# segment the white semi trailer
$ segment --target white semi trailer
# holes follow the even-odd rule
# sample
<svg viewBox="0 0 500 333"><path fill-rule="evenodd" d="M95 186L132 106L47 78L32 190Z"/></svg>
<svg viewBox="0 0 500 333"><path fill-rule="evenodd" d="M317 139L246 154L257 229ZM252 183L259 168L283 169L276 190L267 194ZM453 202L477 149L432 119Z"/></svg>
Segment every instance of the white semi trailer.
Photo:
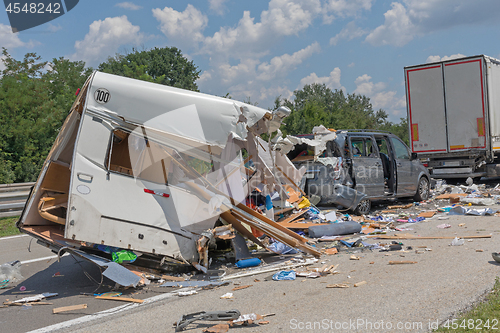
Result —
<svg viewBox="0 0 500 333"><path fill-rule="evenodd" d="M411 150L420 158L426 159L432 178L472 178L500 176L500 60L483 55L469 57L405 67L407 110Z"/></svg>

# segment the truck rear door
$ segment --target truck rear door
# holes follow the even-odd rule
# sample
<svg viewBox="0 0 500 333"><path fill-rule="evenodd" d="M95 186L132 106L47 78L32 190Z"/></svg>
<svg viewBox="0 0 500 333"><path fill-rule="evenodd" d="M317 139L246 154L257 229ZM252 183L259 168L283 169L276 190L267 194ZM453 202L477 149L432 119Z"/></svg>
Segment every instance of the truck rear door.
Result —
<svg viewBox="0 0 500 333"><path fill-rule="evenodd" d="M445 105L443 95L443 85L442 68L441 64L435 64L415 68L405 69L408 110L408 117L410 129L410 141L413 152L420 153L440 153L447 152L447 144L446 121Z"/></svg>
<svg viewBox="0 0 500 333"><path fill-rule="evenodd" d="M480 56L405 68L407 104L411 146L412 151L421 154L445 153L472 149L487 149L486 131L487 127L484 73L484 58Z"/></svg>
<svg viewBox="0 0 500 333"><path fill-rule="evenodd" d="M483 57L477 57L454 61L444 63L444 81L448 131L448 148L450 152L471 149L482 149L486 148L486 126L483 73Z"/></svg>

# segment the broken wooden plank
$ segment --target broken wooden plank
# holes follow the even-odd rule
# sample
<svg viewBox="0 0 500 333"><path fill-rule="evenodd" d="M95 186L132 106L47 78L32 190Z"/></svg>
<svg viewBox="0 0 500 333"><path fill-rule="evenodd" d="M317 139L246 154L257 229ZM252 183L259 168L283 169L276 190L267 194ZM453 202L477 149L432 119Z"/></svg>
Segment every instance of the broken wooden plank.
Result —
<svg viewBox="0 0 500 333"><path fill-rule="evenodd" d="M329 284L325 287L328 288L349 288L349 285L345 284L337 283L339 284Z"/></svg>
<svg viewBox="0 0 500 333"><path fill-rule="evenodd" d="M308 211L307 209L303 209L303 210L297 213L293 214L292 214L288 217L281 221L277 222L280 226L281 225L285 226L284 225L291 222L301 216L307 211Z"/></svg>
<svg viewBox="0 0 500 333"><path fill-rule="evenodd" d="M143 303L144 301L145 300L131 298L121 297L115 297L99 296L94 297L97 299L109 300L118 301L130 302L139 303Z"/></svg>
<svg viewBox="0 0 500 333"><path fill-rule="evenodd" d="M362 281L357 283L356 284L355 282L354 287L358 287L363 285L367 283L366 281Z"/></svg>
<svg viewBox="0 0 500 333"><path fill-rule="evenodd" d="M248 288L254 286L252 285L246 285L242 286L239 286L232 289L232 291L235 291Z"/></svg>
<svg viewBox="0 0 500 333"><path fill-rule="evenodd" d="M315 223L311 222L303 223L295 221L296 222L283 223L285 222L276 222L280 225L281 225L286 228L291 229L307 229L312 226L327 225L330 223Z"/></svg>
<svg viewBox="0 0 500 333"><path fill-rule="evenodd" d="M87 304L80 304L78 305L67 306L63 307L55 308L52 310L53 314L70 311L76 310L85 309L87 308Z"/></svg>
<svg viewBox="0 0 500 333"><path fill-rule="evenodd" d="M179 281L185 281L185 279L184 277L180 277L167 275L163 275L160 277L164 280L169 281L181 282Z"/></svg>
<svg viewBox="0 0 500 333"><path fill-rule="evenodd" d="M279 215L283 213L288 212L296 208L294 207L287 207L289 208L285 208L278 211L274 213L275 217L277 215Z"/></svg>
<svg viewBox="0 0 500 333"><path fill-rule="evenodd" d="M401 205L396 205L386 207L390 210L395 209L405 209L413 207L413 203L409 203L411 204Z"/></svg>
<svg viewBox="0 0 500 333"><path fill-rule="evenodd" d="M415 264L419 262L414 261L389 261L389 265L393 265L406 264Z"/></svg>

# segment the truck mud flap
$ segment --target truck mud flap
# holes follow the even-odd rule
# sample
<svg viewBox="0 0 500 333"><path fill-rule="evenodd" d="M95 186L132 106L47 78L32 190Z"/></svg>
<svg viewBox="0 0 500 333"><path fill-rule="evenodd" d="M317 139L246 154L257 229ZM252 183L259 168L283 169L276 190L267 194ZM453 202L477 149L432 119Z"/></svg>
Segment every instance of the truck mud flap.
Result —
<svg viewBox="0 0 500 333"><path fill-rule="evenodd" d="M367 197L367 195L363 193L346 186L338 184L334 184L333 193L327 200L335 204L338 204L348 209L352 209L356 208L363 199Z"/></svg>
<svg viewBox="0 0 500 333"><path fill-rule="evenodd" d="M137 275L132 272L119 264L104 258L79 250L72 248L64 247L59 250L58 256L61 257L64 252L70 253L88 261L96 265L101 269L102 275L115 282L125 287L136 287L141 280L141 278Z"/></svg>

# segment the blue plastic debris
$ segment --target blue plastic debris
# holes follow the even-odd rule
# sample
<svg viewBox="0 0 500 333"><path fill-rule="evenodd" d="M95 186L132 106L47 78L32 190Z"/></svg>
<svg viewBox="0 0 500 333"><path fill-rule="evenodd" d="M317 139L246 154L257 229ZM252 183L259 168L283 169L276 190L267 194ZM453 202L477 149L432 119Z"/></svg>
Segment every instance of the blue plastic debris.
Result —
<svg viewBox="0 0 500 333"><path fill-rule="evenodd" d="M296 275L295 271L291 270L292 271L280 271L274 274L272 278L272 279L276 281L287 280L294 280L296 279Z"/></svg>

